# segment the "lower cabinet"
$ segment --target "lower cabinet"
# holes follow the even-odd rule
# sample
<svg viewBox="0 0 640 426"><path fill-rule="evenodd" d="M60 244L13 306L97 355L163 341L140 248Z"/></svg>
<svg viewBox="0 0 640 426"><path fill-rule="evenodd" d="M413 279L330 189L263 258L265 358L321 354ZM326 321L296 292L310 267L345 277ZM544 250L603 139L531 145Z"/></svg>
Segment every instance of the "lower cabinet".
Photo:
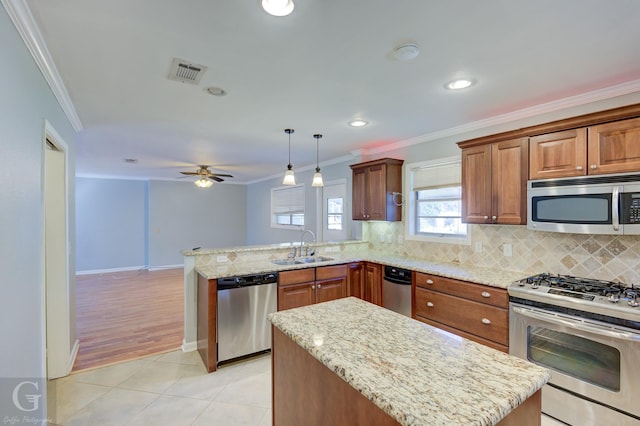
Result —
<svg viewBox="0 0 640 426"><path fill-rule="evenodd" d="M508 295L506 290L502 289L423 273L416 273L414 281L415 289L415 319L502 351L508 353Z"/></svg>
<svg viewBox="0 0 640 426"><path fill-rule="evenodd" d="M348 265L348 295L356 297L378 305L382 307L382 265L369 262L357 262Z"/></svg>
<svg viewBox="0 0 640 426"><path fill-rule="evenodd" d="M278 282L278 310L284 310L337 299L347 296L347 265L333 265L321 267L287 271L280 272Z"/></svg>

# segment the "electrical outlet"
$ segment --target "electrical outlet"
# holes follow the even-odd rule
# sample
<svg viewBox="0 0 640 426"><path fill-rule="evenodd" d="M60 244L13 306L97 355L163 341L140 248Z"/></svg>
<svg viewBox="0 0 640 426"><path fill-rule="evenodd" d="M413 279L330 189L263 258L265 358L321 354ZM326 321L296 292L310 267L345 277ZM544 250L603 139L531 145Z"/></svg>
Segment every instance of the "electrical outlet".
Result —
<svg viewBox="0 0 640 426"><path fill-rule="evenodd" d="M483 251L483 247L482 242L476 242L475 245L475 252L477 253L481 253Z"/></svg>
<svg viewBox="0 0 640 426"><path fill-rule="evenodd" d="M512 245L508 243L504 243L506 244L503 244L503 255L507 257L511 257L513 254L512 249Z"/></svg>
<svg viewBox="0 0 640 426"><path fill-rule="evenodd" d="M404 239L402 234L400 234L399 236L398 234L397 240L398 244L403 244Z"/></svg>

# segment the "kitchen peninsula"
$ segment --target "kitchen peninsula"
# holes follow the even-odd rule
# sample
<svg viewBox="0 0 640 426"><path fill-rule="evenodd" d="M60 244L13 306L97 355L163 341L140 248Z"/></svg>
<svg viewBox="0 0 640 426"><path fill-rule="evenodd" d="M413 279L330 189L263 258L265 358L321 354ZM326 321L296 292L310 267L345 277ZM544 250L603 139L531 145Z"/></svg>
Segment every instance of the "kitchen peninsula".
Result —
<svg viewBox="0 0 640 426"><path fill-rule="evenodd" d="M333 301L270 314L273 330L272 360L273 400L273 424L340 425L376 424L381 425L540 425L540 389L550 378L548 371L525 361L461 338L358 299L351 297Z"/></svg>

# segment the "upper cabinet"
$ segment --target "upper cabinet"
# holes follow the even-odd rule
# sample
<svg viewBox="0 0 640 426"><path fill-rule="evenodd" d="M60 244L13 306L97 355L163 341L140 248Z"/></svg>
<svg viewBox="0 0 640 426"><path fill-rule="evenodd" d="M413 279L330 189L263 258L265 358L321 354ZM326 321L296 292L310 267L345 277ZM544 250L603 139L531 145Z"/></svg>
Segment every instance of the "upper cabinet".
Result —
<svg viewBox="0 0 640 426"><path fill-rule="evenodd" d="M351 165L353 178L352 201L352 220L372 220L395 221L401 220L401 207L394 202L394 193L402 193L402 168L403 160L386 158L372 161Z"/></svg>
<svg viewBox="0 0 640 426"><path fill-rule="evenodd" d="M522 224L526 223L526 186L528 163L527 137L493 143L468 147L461 143L462 153L462 220L466 223Z"/></svg>
<svg viewBox="0 0 640 426"><path fill-rule="evenodd" d="M530 179L541 179L632 172L640 170L640 118L634 118L625 120L539 135L530 138Z"/></svg>

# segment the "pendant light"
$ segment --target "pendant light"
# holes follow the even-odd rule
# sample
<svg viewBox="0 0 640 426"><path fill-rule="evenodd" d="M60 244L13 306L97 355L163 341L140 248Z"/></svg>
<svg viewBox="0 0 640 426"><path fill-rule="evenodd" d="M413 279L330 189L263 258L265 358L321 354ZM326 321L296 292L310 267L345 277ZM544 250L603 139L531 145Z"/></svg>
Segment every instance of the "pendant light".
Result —
<svg viewBox="0 0 640 426"><path fill-rule="evenodd" d="M312 184L313 187L322 187L324 186L323 182L323 178L320 172L319 161L319 139L322 138L322 134L316 134L312 136L316 139L317 153L317 157L315 173L313 177Z"/></svg>
<svg viewBox="0 0 640 426"><path fill-rule="evenodd" d="M208 188L212 186L213 184L214 183L210 180L204 177L202 177L194 182L195 185L200 188Z"/></svg>
<svg viewBox="0 0 640 426"><path fill-rule="evenodd" d="M294 129L284 129L285 133L287 133L289 137L289 160L283 181L283 185L296 185L295 180L294 171L293 171L290 157L291 147L291 134L294 133Z"/></svg>

